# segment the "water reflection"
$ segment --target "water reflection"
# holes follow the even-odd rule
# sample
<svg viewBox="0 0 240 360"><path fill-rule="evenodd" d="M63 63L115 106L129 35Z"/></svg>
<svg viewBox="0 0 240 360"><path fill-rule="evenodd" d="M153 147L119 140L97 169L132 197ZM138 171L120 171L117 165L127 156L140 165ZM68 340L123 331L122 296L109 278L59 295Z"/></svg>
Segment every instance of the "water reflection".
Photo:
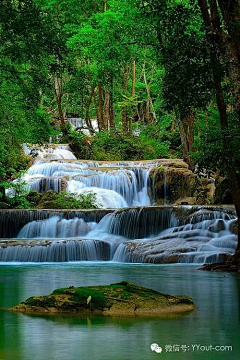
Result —
<svg viewBox="0 0 240 360"><path fill-rule="evenodd" d="M195 266L166 266L114 264L92 264L25 266L0 266L0 307L4 308L12 306L32 295L48 294L56 287L106 284L126 280L170 294L185 294L193 297L197 309L189 315L171 318L145 318L139 317L131 318L67 315L46 315L42 316L17 314L4 311L0 311L0 358L5 360L80 359L106 360L131 359L146 360L159 356L163 359L230 359L238 359L240 354L239 333L239 309L240 279L238 274L224 274L198 271ZM168 344L194 344L233 345L234 351L230 353L199 353L193 352L174 354L164 352L160 355L150 352L150 345L155 342L164 347Z"/></svg>

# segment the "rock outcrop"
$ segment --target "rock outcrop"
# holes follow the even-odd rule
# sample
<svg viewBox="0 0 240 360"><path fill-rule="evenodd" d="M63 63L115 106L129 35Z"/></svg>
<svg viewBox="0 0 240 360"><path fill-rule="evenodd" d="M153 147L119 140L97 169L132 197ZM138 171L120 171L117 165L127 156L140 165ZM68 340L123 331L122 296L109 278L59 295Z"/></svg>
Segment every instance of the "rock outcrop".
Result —
<svg viewBox="0 0 240 360"><path fill-rule="evenodd" d="M187 296L175 296L163 294L151 289L138 286L128 282L122 281L122 282L105 286L77 287L71 286L68 288L58 289L48 296L44 296L32 297L21 303L15 307L10 309L10 311L25 313L95 313L105 315L157 315L173 313L179 313L192 311L195 307L193 300Z"/></svg>
<svg viewBox="0 0 240 360"><path fill-rule="evenodd" d="M194 192L195 186L195 181L196 177L191 170L188 169L188 165L183 161L179 159L163 159L159 162L159 166L152 169L150 173L150 183L149 192L150 198L154 201L156 205L169 204L174 204L177 200L192 197Z"/></svg>

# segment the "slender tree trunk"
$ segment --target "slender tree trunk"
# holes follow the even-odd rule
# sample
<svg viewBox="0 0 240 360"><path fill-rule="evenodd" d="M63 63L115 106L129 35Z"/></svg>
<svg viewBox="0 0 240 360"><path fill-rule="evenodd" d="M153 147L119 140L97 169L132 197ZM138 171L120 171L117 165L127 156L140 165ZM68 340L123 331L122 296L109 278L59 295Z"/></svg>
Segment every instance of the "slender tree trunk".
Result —
<svg viewBox="0 0 240 360"><path fill-rule="evenodd" d="M240 25L240 0L218 0L219 6L228 31L228 36L223 31L220 24L221 35L223 40L222 42L222 46L225 47L225 53L229 75L232 81L233 85L233 89L236 101L236 108L240 121Z"/></svg>
<svg viewBox="0 0 240 360"><path fill-rule="evenodd" d="M60 126L63 132L66 133L65 121L64 114L62 107L62 100L63 94L61 89L62 87L60 83L61 81L61 79L55 78L54 82L54 86L55 90L56 100L58 111L59 118L60 122Z"/></svg>
<svg viewBox="0 0 240 360"><path fill-rule="evenodd" d="M109 105L110 105L109 113L110 117L109 120L110 128L111 130L115 130L114 117L113 99L113 95L111 90L110 95L110 101Z"/></svg>
<svg viewBox="0 0 240 360"><path fill-rule="evenodd" d="M131 97L134 98L135 94L136 78L136 61L134 58L132 66L132 82ZM129 117L129 134L132 135L133 131L132 131L133 113L131 117Z"/></svg>
<svg viewBox="0 0 240 360"><path fill-rule="evenodd" d="M184 116L177 116L178 120L179 131L181 139L183 156L184 161L186 161L189 166L190 170L194 170L194 163L193 159L189 153L193 152L194 132L194 115L193 111L190 111L189 113Z"/></svg>
<svg viewBox="0 0 240 360"><path fill-rule="evenodd" d="M93 89L91 89L91 94L88 101L86 105L86 114L85 118L87 126L91 134L94 134L94 132L91 121L90 116L90 108L91 104L94 94Z"/></svg>
<svg viewBox="0 0 240 360"><path fill-rule="evenodd" d="M155 120L156 122L156 115L153 104L151 96L150 87L148 83L147 82L146 74L145 69L145 63L144 66L143 73L144 81L145 85L147 94L146 111L146 115L147 123L149 124L154 122ZM150 116L150 115L150 111L152 115L152 120Z"/></svg>
<svg viewBox="0 0 240 360"><path fill-rule="evenodd" d="M132 85L131 96L133 97L135 95L136 79L136 61L134 58L132 68Z"/></svg>
<svg viewBox="0 0 240 360"><path fill-rule="evenodd" d="M100 124L99 130L101 131L106 129L104 129L104 125L103 108L103 92L102 85L101 81L98 85L98 89L99 103L99 126Z"/></svg>
<svg viewBox="0 0 240 360"><path fill-rule="evenodd" d="M104 0L104 12L108 11L107 10L107 0Z"/></svg>
<svg viewBox="0 0 240 360"><path fill-rule="evenodd" d="M128 131L127 122L127 111L126 107L123 107L122 110L122 121L123 133L126 135ZM122 86L123 94L126 95L128 79L128 66L126 65L124 69L123 76L123 82Z"/></svg>
<svg viewBox="0 0 240 360"><path fill-rule="evenodd" d="M234 47L234 40L232 44L230 39L228 39L229 43L226 46L225 33L222 31L220 18L219 18L217 5L215 0L211 0L211 6L209 10L206 0L198 0L206 30L206 34L210 50L210 59L215 87L217 102L220 118L221 128L223 135L223 150L225 153L229 163L228 168L228 177L232 195L238 218L238 243L237 250L240 250L240 180L236 170L231 160L232 155L231 152L231 137L229 136L229 131L226 106L223 93L222 82L222 75L221 64L219 56L221 55L227 58L229 53L231 53L231 47ZM223 4L227 2L218 0ZM236 108L237 110L238 103L236 103ZM235 1L229 1L231 4ZM228 73L231 74L231 69ZM234 76L231 80L234 81ZM240 58L239 60L239 66L240 64ZM236 77L235 80L237 82Z"/></svg>
<svg viewBox="0 0 240 360"><path fill-rule="evenodd" d="M108 130L109 126L108 125L110 122L110 92L111 91L107 90L105 92L104 110L104 128Z"/></svg>

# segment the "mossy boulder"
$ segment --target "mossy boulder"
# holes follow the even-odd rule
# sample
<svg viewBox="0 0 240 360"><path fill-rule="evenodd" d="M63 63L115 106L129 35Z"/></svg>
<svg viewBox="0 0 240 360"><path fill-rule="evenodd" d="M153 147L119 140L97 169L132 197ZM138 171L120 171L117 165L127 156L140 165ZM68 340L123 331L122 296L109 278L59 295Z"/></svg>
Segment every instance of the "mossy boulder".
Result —
<svg viewBox="0 0 240 360"><path fill-rule="evenodd" d="M163 294L151 289L138 286L129 282L122 282L104 286L78 287L70 286L69 288L65 288L54 290L52 294L45 296L32 297L21 303L15 307L10 309L10 311L26 313L95 313L105 315L158 315L172 313L178 313L192 311L195 307L193 301L190 297L179 295L175 296Z"/></svg>
<svg viewBox="0 0 240 360"><path fill-rule="evenodd" d="M196 177L190 169L189 171L187 164L177 159L176 161L160 162L158 167L153 168L150 173L150 181L149 192L150 198L154 201L156 205L166 204L174 204L177 200L187 198L192 196L194 192L195 186L195 179Z"/></svg>
<svg viewBox="0 0 240 360"><path fill-rule="evenodd" d="M56 204L55 200L57 199L57 194L55 191L51 190L49 190L41 196L40 200L37 206L37 208L42 209L60 209L61 207L60 205Z"/></svg>

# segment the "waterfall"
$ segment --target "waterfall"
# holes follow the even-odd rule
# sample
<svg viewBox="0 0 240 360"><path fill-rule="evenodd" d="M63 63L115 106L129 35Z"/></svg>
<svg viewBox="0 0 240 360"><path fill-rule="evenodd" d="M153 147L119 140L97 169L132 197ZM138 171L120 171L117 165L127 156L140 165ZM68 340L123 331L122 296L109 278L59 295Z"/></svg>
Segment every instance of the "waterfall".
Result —
<svg viewBox="0 0 240 360"><path fill-rule="evenodd" d="M237 245L237 236L230 231L230 227L235 218L228 214L218 211L204 211L200 210L190 215L184 225L180 225L167 228L152 238L145 238L138 240L123 242L115 254L113 260L124 262L142 262L165 263L178 262L197 263L221 261L225 257L231 255L235 252Z"/></svg>
<svg viewBox="0 0 240 360"><path fill-rule="evenodd" d="M10 262L8 261L19 262L56 262L79 261L86 261L109 260L110 256L110 248L108 243L100 241L94 240L87 240L83 241L58 241L50 243L44 244L39 244L34 246L30 245L20 246L22 245L11 246L4 248L0 248L0 260L4 262Z"/></svg>
<svg viewBox="0 0 240 360"><path fill-rule="evenodd" d="M75 157L65 145L60 145L55 148L43 149L41 148L38 152L39 156L23 177L22 180L26 182L25 190L35 190L42 193L49 190L53 190L57 192L61 192L61 187L62 177L67 183L67 191L72 193L81 194L87 194L92 193L96 194L97 203L99 208L123 208L131 206L146 206L150 205L150 200L148 194L148 190L149 170L157 163L153 161L139 162L126 162L122 161L112 162L102 162L78 160Z"/></svg>
<svg viewBox="0 0 240 360"><path fill-rule="evenodd" d="M112 170L108 171L102 171L100 166L98 172L82 170L84 174L71 176L73 178L68 182L68 186L67 188L69 192L84 193L95 192L99 198L99 204L102 201L104 208L108 207L119 208L130 206L150 205L150 200L147 191L148 179L149 171L141 168L125 169ZM110 202L108 199L113 197L115 192L115 201ZM109 191L99 190L104 189Z"/></svg>
<svg viewBox="0 0 240 360"><path fill-rule="evenodd" d="M0 243L0 261L64 261L87 260L110 260L124 262L149 262L158 263L181 262L193 262L197 263L219 261L234 253L237 243L237 236L230 232L236 217L234 213L207 209L200 207L163 207L138 207L112 211L106 213L99 211L85 211L67 212L49 211L45 213L41 210L37 218L35 210L28 218L33 220L23 225L15 239L8 240L2 239ZM10 211L9 216L17 215L18 211ZM19 215L14 217L19 220Z"/></svg>
<svg viewBox="0 0 240 360"><path fill-rule="evenodd" d="M34 190L43 193L49 190L61 192L63 183L68 192L78 194L95 194L99 209L89 210L0 210L0 261L41 262L86 261L103 261L166 263L180 262L187 263L198 263L218 261L222 261L235 251L237 243L237 236L232 232L236 219L236 214L232 208L215 209L207 206L152 206L148 193L151 182L149 176L151 169L161 164L161 160L143 161L110 161L77 160L68 146L69 145L52 145L48 148L42 146L35 149L25 145L23 147L25 153L37 152L38 156L22 179L27 182L26 190ZM167 171L164 175L164 204L168 196L167 181Z"/></svg>
<svg viewBox="0 0 240 360"><path fill-rule="evenodd" d="M75 128L80 128L83 133L88 136L92 135L90 133L90 132L87 127L88 127L86 122L85 119L77 118L68 118L67 121ZM95 131L99 131L98 125L98 121L95 119L96 120L92 120L91 123L94 130Z"/></svg>
<svg viewBox="0 0 240 360"><path fill-rule="evenodd" d="M75 218L70 220L62 219L58 216L54 216L46 220L38 221L34 221L30 222L23 227L20 231L17 237L20 238L61 238L78 237L86 235L87 233L95 228L97 224L96 222L87 222L80 218Z"/></svg>
<svg viewBox="0 0 240 360"><path fill-rule="evenodd" d="M89 210L70 210L66 211L62 210L27 210L0 210L0 238L16 238L23 227L29 223L36 221L42 222L44 220L50 219L53 217L58 217L61 219L65 219L67 220L77 218L82 219L86 222L92 222L97 223L107 214L114 211L109 209Z"/></svg>

